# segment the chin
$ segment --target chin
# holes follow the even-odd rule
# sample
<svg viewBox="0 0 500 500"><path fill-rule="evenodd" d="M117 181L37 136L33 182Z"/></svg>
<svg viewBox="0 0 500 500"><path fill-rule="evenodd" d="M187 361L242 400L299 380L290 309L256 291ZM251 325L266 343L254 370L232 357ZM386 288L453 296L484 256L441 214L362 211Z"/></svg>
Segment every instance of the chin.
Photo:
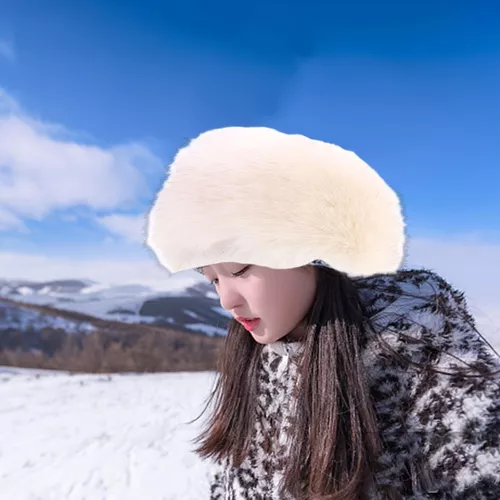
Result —
<svg viewBox="0 0 500 500"><path fill-rule="evenodd" d="M258 343L263 345L270 344L275 342L280 339L270 338L269 336L265 335L257 335L252 332L252 336L254 340Z"/></svg>
<svg viewBox="0 0 500 500"><path fill-rule="evenodd" d="M252 334L253 339L258 343L264 345L270 343L270 342L265 339L256 337L253 335Z"/></svg>

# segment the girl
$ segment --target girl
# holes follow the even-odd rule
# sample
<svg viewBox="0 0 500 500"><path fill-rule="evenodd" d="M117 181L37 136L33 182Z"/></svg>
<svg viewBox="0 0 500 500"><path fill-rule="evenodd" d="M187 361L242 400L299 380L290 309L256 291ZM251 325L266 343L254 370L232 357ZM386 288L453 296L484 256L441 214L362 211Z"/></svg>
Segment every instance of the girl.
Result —
<svg viewBox="0 0 500 500"><path fill-rule="evenodd" d="M462 294L431 270L402 270L406 227L397 195L374 170L353 153L330 144L265 128L232 127L205 132L179 151L149 214L147 242L168 272L197 269L214 285L223 307L232 314L219 366L217 383L207 402L216 403L205 431L197 438L199 456L213 458L216 465L207 497L218 499L354 500L363 499L500 499L500 362L498 356L477 331Z"/></svg>

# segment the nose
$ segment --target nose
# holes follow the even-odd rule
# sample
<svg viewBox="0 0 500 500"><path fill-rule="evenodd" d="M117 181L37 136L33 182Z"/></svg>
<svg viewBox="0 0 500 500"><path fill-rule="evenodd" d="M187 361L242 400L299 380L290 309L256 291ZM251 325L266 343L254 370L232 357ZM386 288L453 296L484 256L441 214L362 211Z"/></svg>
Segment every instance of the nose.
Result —
<svg viewBox="0 0 500 500"><path fill-rule="evenodd" d="M218 291L221 307L230 312L240 306L243 300L243 298L239 292L232 286L228 282L224 283L221 281L218 288Z"/></svg>

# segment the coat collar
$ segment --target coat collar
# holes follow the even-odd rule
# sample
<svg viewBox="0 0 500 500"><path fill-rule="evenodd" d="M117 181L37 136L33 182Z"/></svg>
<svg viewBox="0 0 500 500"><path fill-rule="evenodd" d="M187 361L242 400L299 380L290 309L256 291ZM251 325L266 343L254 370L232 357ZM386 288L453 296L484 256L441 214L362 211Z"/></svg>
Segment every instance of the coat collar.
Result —
<svg viewBox="0 0 500 500"><path fill-rule="evenodd" d="M267 344L267 347L274 352L281 356L292 356L299 352L303 346L303 342L299 341L293 342L286 342L282 340L279 340L273 343Z"/></svg>

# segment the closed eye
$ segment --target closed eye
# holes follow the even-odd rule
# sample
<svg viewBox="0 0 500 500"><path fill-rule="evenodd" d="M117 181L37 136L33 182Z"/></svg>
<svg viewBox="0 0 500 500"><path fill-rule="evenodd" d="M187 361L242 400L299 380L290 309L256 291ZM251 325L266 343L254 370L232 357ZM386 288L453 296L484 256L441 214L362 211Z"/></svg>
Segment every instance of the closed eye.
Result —
<svg viewBox="0 0 500 500"><path fill-rule="evenodd" d="M240 276L244 274L244 273L252 266L248 265L241 270L235 273L232 273L233 276Z"/></svg>
<svg viewBox="0 0 500 500"><path fill-rule="evenodd" d="M242 276L251 266L252 265L248 265L238 272L232 273L231 272L232 276L237 277ZM212 285L214 285L218 284L218 280L216 277L214 280L210 281L211 286Z"/></svg>

